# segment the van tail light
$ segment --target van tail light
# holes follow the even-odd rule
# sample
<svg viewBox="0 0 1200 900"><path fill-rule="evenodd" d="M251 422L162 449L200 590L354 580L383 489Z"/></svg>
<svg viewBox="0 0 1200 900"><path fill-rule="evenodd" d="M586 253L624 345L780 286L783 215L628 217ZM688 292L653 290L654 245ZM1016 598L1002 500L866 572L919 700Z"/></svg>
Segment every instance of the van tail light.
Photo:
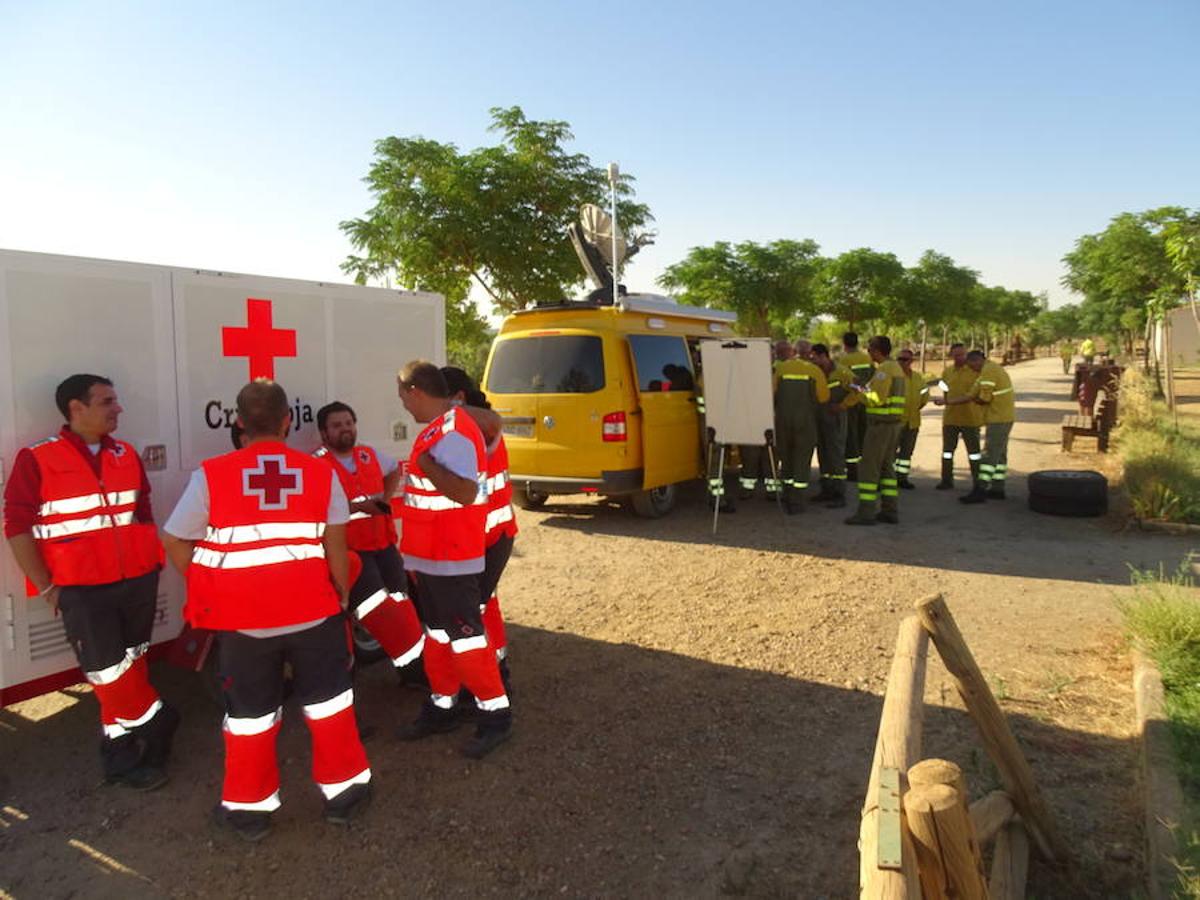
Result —
<svg viewBox="0 0 1200 900"><path fill-rule="evenodd" d="M603 415L602 438L604 442L625 442L627 438L626 414L623 410Z"/></svg>

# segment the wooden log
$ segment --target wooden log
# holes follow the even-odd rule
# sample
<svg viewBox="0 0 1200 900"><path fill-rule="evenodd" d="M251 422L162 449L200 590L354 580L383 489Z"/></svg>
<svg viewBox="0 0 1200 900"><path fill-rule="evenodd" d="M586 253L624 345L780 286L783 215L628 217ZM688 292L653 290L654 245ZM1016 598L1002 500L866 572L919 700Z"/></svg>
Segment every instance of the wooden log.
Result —
<svg viewBox="0 0 1200 900"><path fill-rule="evenodd" d="M905 811L916 849L924 900L988 900L988 891L971 846L971 825L957 790L947 785L933 784L912 787L904 797Z"/></svg>
<svg viewBox="0 0 1200 900"><path fill-rule="evenodd" d="M940 593L924 598L916 603L916 608L946 667L953 677L960 695L980 734L982 741L1041 856L1052 862L1066 862L1069 854L1030 769L1008 725L1004 715L989 688Z"/></svg>
<svg viewBox="0 0 1200 900"><path fill-rule="evenodd" d="M878 867L879 812L878 803L880 772L884 766L900 769L902 794L904 774L920 757L924 708L923 700L929 636L917 616L910 616L901 623L884 699L880 725L860 825L860 896L869 900L888 898L892 900L920 900L921 894L914 849L902 816L901 852L902 864L900 871Z"/></svg>
<svg viewBox="0 0 1200 900"><path fill-rule="evenodd" d="M1013 821L1004 826L996 836L989 887L990 897L994 900L1024 900L1029 858L1029 841L1025 830L1019 822Z"/></svg>
<svg viewBox="0 0 1200 900"><path fill-rule="evenodd" d="M910 787L935 784L941 784L954 788L958 794L968 821L970 844L976 867L983 878L984 869L980 843L976 836L973 821L970 817L967 805L969 798L965 778L960 767L952 761L935 758L923 760L908 770L908 779Z"/></svg>
<svg viewBox="0 0 1200 900"><path fill-rule="evenodd" d="M969 813L973 823L978 843L983 846L993 839L1003 826L1013 819L1015 811L1010 797L1004 791L993 791L983 798L972 803L969 808Z"/></svg>

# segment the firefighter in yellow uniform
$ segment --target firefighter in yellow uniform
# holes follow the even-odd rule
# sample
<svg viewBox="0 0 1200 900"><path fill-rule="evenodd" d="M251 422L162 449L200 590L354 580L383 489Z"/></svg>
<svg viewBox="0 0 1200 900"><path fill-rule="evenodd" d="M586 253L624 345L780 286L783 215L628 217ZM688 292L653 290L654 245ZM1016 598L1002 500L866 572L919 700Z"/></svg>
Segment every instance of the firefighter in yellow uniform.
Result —
<svg viewBox="0 0 1200 900"><path fill-rule="evenodd" d="M812 349L812 361L825 373L830 400L821 407L818 417L818 455L821 477L821 489L814 499L819 502L824 501L827 508L841 508L845 506L846 466L846 438L848 410L861 403L861 395L853 389L854 377L850 370L829 355L828 348L823 344L813 344Z"/></svg>
<svg viewBox="0 0 1200 900"><path fill-rule="evenodd" d="M867 421L863 405L856 405L847 409L846 461L849 480L857 480L857 465L861 458L866 425ZM857 333L850 331L843 334L844 353L838 358L838 362L850 370L857 385L864 388L874 373L874 367L869 354L859 349Z"/></svg>
<svg viewBox="0 0 1200 900"><path fill-rule="evenodd" d="M876 371L862 391L867 422L858 479L858 510L845 523L853 525L873 525L878 521L898 525L898 486L894 466L895 456L905 411L906 393L904 372L891 356L891 340L885 336L875 336L869 341L868 350ZM881 510L876 514L876 502L881 500Z"/></svg>
<svg viewBox="0 0 1200 900"><path fill-rule="evenodd" d="M912 349L903 349L897 355L897 361L905 375L906 395L905 408L895 467L899 487L903 489L914 489L915 485L910 481L911 461L919 431L921 420L921 409L927 404L929 397L929 386L923 374L912 369L914 358Z"/></svg>
<svg viewBox="0 0 1200 900"><path fill-rule="evenodd" d="M779 453L781 488L786 511L790 515L803 512L811 471L812 458L818 442L819 405L829 402L829 392L824 372L810 361L799 356L777 363L774 368L773 381L775 404L776 442Z"/></svg>
<svg viewBox="0 0 1200 900"><path fill-rule="evenodd" d="M988 499L1004 499L1007 470L1007 447L1015 419L1015 396L1010 376L1002 366L985 358L981 352L973 351L968 355L967 364L979 374L971 393L972 402L982 407L986 429L985 448L980 467L979 481L973 491L959 499L965 503L978 503Z"/></svg>
<svg viewBox="0 0 1200 900"><path fill-rule="evenodd" d="M978 375L966 363L967 351L960 342L949 347L952 364L945 367L940 380L947 385L944 396L935 400L935 404L945 407L942 432L943 437L941 479L936 486L938 490L949 490L954 488L954 456L960 436L966 449L973 483L978 482L981 455L980 444L980 429L983 423L983 414L981 406L966 401Z"/></svg>

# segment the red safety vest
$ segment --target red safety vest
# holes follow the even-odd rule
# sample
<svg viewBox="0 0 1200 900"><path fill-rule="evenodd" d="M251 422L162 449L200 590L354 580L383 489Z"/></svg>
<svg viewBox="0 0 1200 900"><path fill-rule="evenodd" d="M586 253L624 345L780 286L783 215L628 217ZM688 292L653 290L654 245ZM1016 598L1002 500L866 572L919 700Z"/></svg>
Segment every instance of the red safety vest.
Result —
<svg viewBox="0 0 1200 900"><path fill-rule="evenodd" d="M314 456L329 463L336 474L351 504L384 493L384 476L378 459L372 448L360 445L352 449L356 464L355 472L349 471L328 448L322 447L314 451ZM350 550L376 551L396 544L398 538L391 513L374 515L361 512L351 512L347 530L347 543Z"/></svg>
<svg viewBox="0 0 1200 900"><path fill-rule="evenodd" d="M264 441L202 463L210 500L209 524L205 538L197 542L187 576L188 595L184 615L193 627L223 630L270 628L300 624L336 614L340 609L339 597L331 581L323 544L332 484L328 465L276 441Z"/></svg>
<svg viewBox="0 0 1200 900"><path fill-rule="evenodd" d="M501 435L496 446L487 458L488 494L485 545L490 547L503 536L515 537L518 529L511 501L512 491L508 468L508 456L505 442Z"/></svg>
<svg viewBox="0 0 1200 900"><path fill-rule="evenodd" d="M55 585L103 585L143 575L160 568L164 556L153 523L137 523L134 518L143 479L142 466L133 446L117 439L114 446L99 450L101 473L98 479L90 463L69 442L56 436L37 443L31 449L41 474L41 504L31 531Z"/></svg>
<svg viewBox="0 0 1200 900"><path fill-rule="evenodd" d="M484 535L487 512L486 471L486 457L483 437L478 426L469 415L456 409L451 409L428 426L416 439L409 459L402 520L401 551L404 555L430 561L482 561L485 549ZM456 432L470 439L475 450L479 487L475 502L466 506L461 505L437 491L417 464L420 458L450 432Z"/></svg>

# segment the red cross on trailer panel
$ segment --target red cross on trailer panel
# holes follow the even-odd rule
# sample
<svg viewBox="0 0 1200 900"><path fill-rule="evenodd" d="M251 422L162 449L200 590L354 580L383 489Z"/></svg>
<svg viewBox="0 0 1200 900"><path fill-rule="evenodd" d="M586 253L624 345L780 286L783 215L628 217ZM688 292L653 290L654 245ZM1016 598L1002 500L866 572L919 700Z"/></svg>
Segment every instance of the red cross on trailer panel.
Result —
<svg viewBox="0 0 1200 900"><path fill-rule="evenodd" d="M263 378L275 380L274 363L276 357L297 357L296 329L278 329L273 327L272 301L267 299L246 298L246 327L222 326L222 351L224 356L230 357L243 356L248 358L249 368L249 380Z"/></svg>
<svg viewBox="0 0 1200 900"><path fill-rule="evenodd" d="M303 493L303 473L301 469L294 469L286 467L286 458L282 455L264 455L259 458L258 468L243 470L243 493L247 496L257 496L260 510L279 510L287 508L287 497Z"/></svg>

